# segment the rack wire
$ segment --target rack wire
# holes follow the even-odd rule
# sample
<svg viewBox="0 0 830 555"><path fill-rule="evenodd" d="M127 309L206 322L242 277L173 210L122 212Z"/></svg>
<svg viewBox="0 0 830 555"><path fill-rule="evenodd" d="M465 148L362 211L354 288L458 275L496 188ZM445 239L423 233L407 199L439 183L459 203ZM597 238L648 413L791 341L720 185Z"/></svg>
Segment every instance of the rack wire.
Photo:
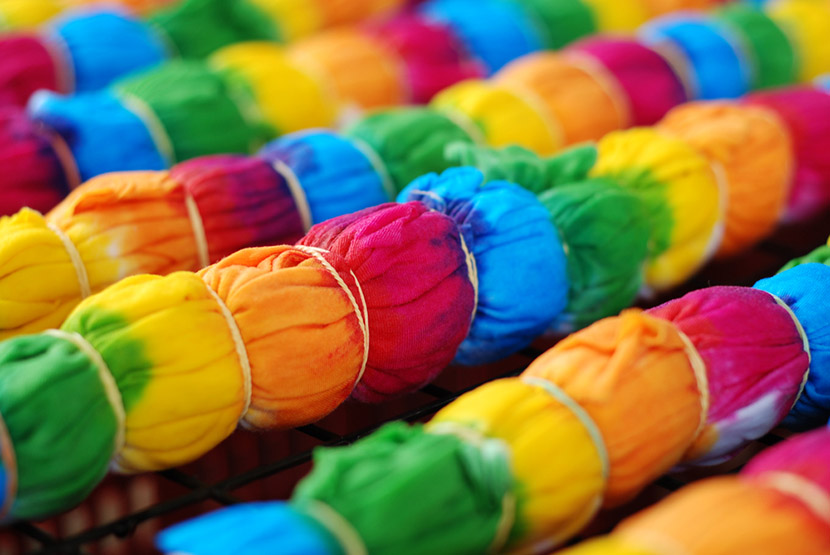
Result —
<svg viewBox="0 0 830 555"><path fill-rule="evenodd" d="M555 339L536 343L502 364L468 370L452 368L434 384L428 385L410 398L405 398L378 409L362 408L354 418L355 405L337 411L319 423L287 431L259 435L258 442L284 441L286 434L303 437L304 441L289 441L290 447L287 452L240 471L232 468L218 479L188 467L158 472L154 475L164 493L162 497L126 514L67 533L54 532L57 527L42 523L19 522L4 533L8 542L0 542L0 554L22 551L39 554L80 555L146 553L150 548L146 541L139 546L133 545L137 533L152 523L151 531L206 510L262 498L244 492L246 487L268 480L277 480L284 498L308 466L314 449L320 446L338 446L350 444L372 432L387 421L397 419L413 422L424 420L464 393L491 379L517 375L535 358L554 343ZM683 287L644 304L650 306L697 288L718 284L747 285L778 270L785 261L805 253L827 239L829 212L807 223L786 227L751 251L729 261L712 263ZM753 444L742 457L727 466L663 477L623 511L612 511L595 523L586 535L606 531L623 517L704 476L727 472L736 472L751 455L787 436L786 430L778 430ZM136 478L121 478L125 484Z"/></svg>

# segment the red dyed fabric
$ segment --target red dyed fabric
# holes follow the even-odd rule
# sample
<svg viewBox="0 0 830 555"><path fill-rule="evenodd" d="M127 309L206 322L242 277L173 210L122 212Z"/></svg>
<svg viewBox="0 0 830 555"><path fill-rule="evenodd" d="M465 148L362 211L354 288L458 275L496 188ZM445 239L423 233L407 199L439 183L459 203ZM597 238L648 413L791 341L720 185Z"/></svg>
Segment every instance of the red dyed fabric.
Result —
<svg viewBox="0 0 830 555"><path fill-rule="evenodd" d="M194 159L176 165L170 172L171 177L183 185L192 196L201 213L211 261L216 261L245 247L292 244L301 238L305 230L290 189L284 178L264 159L235 155L213 155Z"/></svg>
<svg viewBox="0 0 830 555"><path fill-rule="evenodd" d="M451 85L466 79L480 78L486 76L486 70L482 64L470 56L461 42L448 26L426 20L420 16L412 14L398 17L368 26L365 30L398 54L405 64L412 101L416 103L426 103L438 92Z"/></svg>
<svg viewBox="0 0 830 555"><path fill-rule="evenodd" d="M830 158L827 154L830 150L830 95L813 87L801 86L751 94L743 100L751 104L764 106L773 110L784 122L790 132L795 151L796 165L795 179L791 190L786 217L789 221L806 219L819 213L830 204Z"/></svg>
<svg viewBox="0 0 830 555"><path fill-rule="evenodd" d="M41 125L31 121L24 112L15 107L0 108L0 215L7 215L15 213L23 207L27 206L44 213L56 205L68 194L71 178L67 175L48 133Z"/></svg>
<svg viewBox="0 0 830 555"><path fill-rule="evenodd" d="M830 429L824 428L791 438L765 451L753 459L742 471L742 475L755 479L769 478L771 473L785 473L803 478L830 494L830 433Z"/></svg>
<svg viewBox="0 0 830 555"><path fill-rule="evenodd" d="M691 340L707 367L710 397L707 427L688 457L714 460L742 446L746 441L762 436L779 423L794 404L809 364L802 338L790 313L775 301L774 297L760 290L741 287L712 287L692 292L648 311L652 315L672 322Z"/></svg>
<svg viewBox="0 0 830 555"><path fill-rule="evenodd" d="M329 220L313 227L299 244L325 249L342 257L352 269L361 285L368 309L370 347L367 368L352 396L362 401L379 402L396 395L416 390L430 381L450 363L469 329L474 305L474 294L458 230L452 219L417 202L401 204L387 204Z"/></svg>
<svg viewBox="0 0 830 555"><path fill-rule="evenodd" d="M0 106L10 106L24 107L33 93L41 88L56 91L60 91L59 73L54 57L41 38L35 35L23 34L6 35L0 41Z"/></svg>
<svg viewBox="0 0 830 555"><path fill-rule="evenodd" d="M651 125L657 122L672 108L688 100L687 95L682 82L667 61L655 51L632 39L600 37L582 40L569 47L567 51L576 52L588 55L596 60L612 74L625 92L631 109L632 125Z"/></svg>

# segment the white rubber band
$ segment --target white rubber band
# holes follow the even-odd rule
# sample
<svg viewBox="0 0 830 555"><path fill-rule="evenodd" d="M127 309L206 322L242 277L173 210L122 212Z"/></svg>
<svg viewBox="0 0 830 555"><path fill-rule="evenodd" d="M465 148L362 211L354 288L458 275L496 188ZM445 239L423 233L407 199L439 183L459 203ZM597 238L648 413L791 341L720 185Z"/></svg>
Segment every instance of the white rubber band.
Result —
<svg viewBox="0 0 830 555"><path fill-rule="evenodd" d="M630 126L633 120L633 111L628 99L628 95L615 76L600 62L588 55L575 52L571 52L566 55L568 61L594 79L594 80L603 90L614 105L618 112L624 119L624 127Z"/></svg>
<svg viewBox="0 0 830 555"><path fill-rule="evenodd" d="M352 305L364 338L364 354L360 370L354 384L356 386L361 380L367 366L369 353L370 341L368 314L368 310L362 288L354 272L349 271L358 289L363 309L362 311L354 296L348 286L333 266L324 258L322 253L328 252L326 250L303 245L295 245L294 248L310 255L317 260L334 279L346 294Z"/></svg>
<svg viewBox="0 0 830 555"><path fill-rule="evenodd" d="M473 428L455 422L445 421L430 426L428 430L429 434L452 435L473 446L480 447L487 442L499 444L505 452L505 456L509 461L510 455L510 450L507 444L499 438L492 438ZM493 538L487 552L492 553L500 553L507 541L515 523L517 502L515 494L508 489L502 497L501 514Z"/></svg>
<svg viewBox="0 0 830 555"><path fill-rule="evenodd" d="M85 299L91 295L91 287L87 271L82 258L77 248L70 238L58 227L51 223L47 223L47 227L59 238L69 256L75 270L76 276L79 286L81 297Z"/></svg>
<svg viewBox="0 0 830 555"><path fill-rule="evenodd" d="M106 362L98 351L84 337L77 333L73 333L55 329L50 329L42 333L72 343L94 364L110 405L115 415L117 423L117 429L114 448L114 455L119 454L126 442L126 412L121 394L114 377Z"/></svg>
<svg viewBox="0 0 830 555"><path fill-rule="evenodd" d="M709 416L710 402L711 404L707 368L705 363L690 338L675 325L674 328L684 344L684 350L693 372L699 393L701 412L699 423L694 435L696 439L703 431L708 421Z"/></svg>
<svg viewBox="0 0 830 555"><path fill-rule="evenodd" d="M66 42L56 31L51 33L38 35L42 43L49 54L57 71L63 94L74 94L76 91L76 75L73 58Z"/></svg>
<svg viewBox="0 0 830 555"><path fill-rule="evenodd" d="M172 166L176 161L176 157L174 145L163 124L151 107L138 97L130 93L123 91L118 91L117 94L124 107L142 121L151 137L159 153L164 159L168 167Z"/></svg>
<svg viewBox="0 0 830 555"><path fill-rule="evenodd" d="M0 416L0 449L2 449L4 465L6 470L6 488L4 502L0 510L0 518L7 516L13 505L16 496L18 483L18 466L13 444L7 427L1 415Z"/></svg>
<svg viewBox="0 0 830 555"><path fill-rule="evenodd" d="M202 218L195 200L191 194L185 190L185 203L188 215L191 225L196 244L200 267L204 268L211 263L207 239Z"/></svg>
<svg viewBox="0 0 830 555"><path fill-rule="evenodd" d="M250 363L247 351L240 329L231 312L218 293L205 283L205 287L217 303L223 316L227 322L234 344L236 353L242 370L245 401L243 409L239 418L241 420L245 417L250 407L252 394L252 375Z"/></svg>
<svg viewBox="0 0 830 555"><path fill-rule="evenodd" d="M469 250L464 239L462 234L459 232L460 245L465 257L465 261L467 268L468 278L473 287L474 293L474 306L472 311L471 320L473 320L477 312L479 297L479 284L476 261L474 255Z"/></svg>
<svg viewBox="0 0 830 555"><path fill-rule="evenodd" d="M387 194L390 201L394 201L397 196L396 189L387 168L380 155L366 142L356 137L348 137L351 142L367 159L381 180L383 188Z"/></svg>
<svg viewBox="0 0 830 555"><path fill-rule="evenodd" d="M343 550L345 555L368 555L369 551L359 534L351 524L340 514L328 505L320 501L314 500L303 506L303 508L308 514L313 517L329 531L334 537Z"/></svg>
<svg viewBox="0 0 830 555"><path fill-rule="evenodd" d="M795 497L806 505L815 515L826 523L830 525L830 495L822 488L808 479L797 474L783 471L779 472L767 472L757 478L763 484L785 494Z"/></svg>
<svg viewBox="0 0 830 555"><path fill-rule="evenodd" d="M807 369L804 374L800 386L799 391L793 403L793 407L797 404L801 397L808 381L810 373L811 353L808 337L806 331L797 316L788 304L782 299L771 293L767 292L776 302L778 304L787 311L794 323L801 339L802 339L803 349L807 354L808 358L808 364Z"/></svg>
<svg viewBox="0 0 830 555"><path fill-rule="evenodd" d="M300 215L303 227L306 232L312 227L312 218L310 208L307 197L299 179L292 169L286 164L280 160L275 160L272 165L275 171L281 175L285 180Z"/></svg>

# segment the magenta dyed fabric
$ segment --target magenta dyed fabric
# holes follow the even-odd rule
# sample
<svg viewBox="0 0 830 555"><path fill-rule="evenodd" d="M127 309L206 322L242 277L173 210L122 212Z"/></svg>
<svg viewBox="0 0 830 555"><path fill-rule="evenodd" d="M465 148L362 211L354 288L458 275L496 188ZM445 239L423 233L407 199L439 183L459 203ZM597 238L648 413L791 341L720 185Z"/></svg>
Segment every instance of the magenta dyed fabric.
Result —
<svg viewBox="0 0 830 555"><path fill-rule="evenodd" d="M652 315L672 322L689 337L707 366L710 395L710 406L704 439L714 440L695 462L716 462L751 440L761 437L778 424L794 404L809 364L803 341L793 318L787 310L777 303L772 295L756 289L740 287L712 287L692 292L648 311Z"/></svg>
<svg viewBox="0 0 830 555"><path fill-rule="evenodd" d="M0 37L0 106L10 106L25 107L32 94L39 89L45 89L59 91L59 74L53 56L43 39L35 35L23 34L11 34ZM59 47L53 47L57 51Z"/></svg>
<svg viewBox="0 0 830 555"><path fill-rule="evenodd" d="M402 204L386 204L329 220L312 227L300 244L326 249L343 257L355 273L366 300L370 333L370 350L367 368L352 396L364 402L379 402L396 395L416 390L430 381L451 362L459 346L468 333L474 308L474 294L457 226L449 216L428 209L418 201Z"/></svg>
<svg viewBox="0 0 830 555"><path fill-rule="evenodd" d="M632 39L604 37L597 37L580 41L569 47L568 51L574 51L589 55L607 69L616 79L627 95L630 106L633 125L651 125L657 122L672 108L688 100L683 84L667 61L654 50Z"/></svg>
<svg viewBox="0 0 830 555"><path fill-rule="evenodd" d="M809 86L799 86L748 95L744 101L754 105L761 105L772 109L783 121L789 130L794 147L797 166L788 204L786 219L790 221L805 219L818 214L830 204L830 117L830 94Z"/></svg>
<svg viewBox="0 0 830 555"><path fill-rule="evenodd" d="M404 60L413 103L427 103L436 93L449 86L463 80L483 77L487 74L485 67L468 53L463 44L448 26L428 20L416 14L401 16L368 26L367 31L397 53Z"/></svg>
<svg viewBox="0 0 830 555"><path fill-rule="evenodd" d="M201 213L212 262L243 248L294 243L301 238L305 230L301 217L286 181L268 162L263 159L238 155L213 155L194 159L176 165L171 171L171 176L185 187L192 196Z"/></svg>
<svg viewBox="0 0 830 555"><path fill-rule="evenodd" d="M770 473L782 473L794 474L807 480L830 494L830 433L830 429L824 428L796 436L766 450L751 461L742 471L742 475L752 478L762 478Z"/></svg>
<svg viewBox="0 0 830 555"><path fill-rule="evenodd" d="M43 126L30 120L22 110L12 107L0 108L0 216L14 214L23 207L27 206L44 213L59 203L69 191L71 178L67 174L50 139L48 132Z"/></svg>

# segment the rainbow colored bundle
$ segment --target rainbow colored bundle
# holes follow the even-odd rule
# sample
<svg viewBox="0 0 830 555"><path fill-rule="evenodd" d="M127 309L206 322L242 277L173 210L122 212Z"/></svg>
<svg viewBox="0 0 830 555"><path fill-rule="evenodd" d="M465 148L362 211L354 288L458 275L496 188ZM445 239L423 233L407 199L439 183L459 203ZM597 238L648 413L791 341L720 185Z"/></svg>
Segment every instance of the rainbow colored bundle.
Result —
<svg viewBox="0 0 830 555"><path fill-rule="evenodd" d="M830 514L828 508L830 485L826 462L830 445L830 433L825 429L793 438L764 452L751 461L739 476L713 478L691 485L655 506L626 520L607 537L593 540L561 552L567 555L663 555L681 549L690 555L723 555L743 552L761 555L778 555L788 553L817 555L830 551Z"/></svg>
<svg viewBox="0 0 830 555"><path fill-rule="evenodd" d="M574 536L602 508L615 507L631 499L651 481L678 464L710 464L722 460L777 425L785 415L805 426L819 417L823 425L830 412L825 400L827 367L820 338L826 335L826 303L810 301L823 295L830 281L830 266L804 263L750 287L709 287L647 311L630 309L571 335L534 361L521 376L488 383L457 399L424 425L389 424L351 446L316 450L314 471L299 484L290 502L263 503L226 509L167 530L158 538L162 551L199 554L238 553L277 543L292 552L337 553L352 551L379 553L414 553L429 549L458 553L550 551ZM780 508L782 530L811 530L820 522L798 508L799 490L753 494L752 487L733 485L708 502L706 508L754 506L752 516ZM647 526L661 526L659 507L652 518L642 517L584 552L665 553L648 541ZM810 460L777 455L747 471L754 477L789 460L792 468L811 469ZM712 553L699 546L713 546L724 538L684 532L680 538L692 553ZM826 522L809 535L794 541L822 552L827 546ZM701 501L719 487L700 486L702 493L690 488L686 498ZM688 524L678 513L666 513L679 520L662 534ZM795 487L785 474L778 483ZM730 532L723 522L713 529ZM814 410L806 420L803 406ZM728 541L746 540L743 533ZM782 531L771 527L770 538ZM744 517L730 514L736 524ZM813 340L819 345L813 358Z"/></svg>

